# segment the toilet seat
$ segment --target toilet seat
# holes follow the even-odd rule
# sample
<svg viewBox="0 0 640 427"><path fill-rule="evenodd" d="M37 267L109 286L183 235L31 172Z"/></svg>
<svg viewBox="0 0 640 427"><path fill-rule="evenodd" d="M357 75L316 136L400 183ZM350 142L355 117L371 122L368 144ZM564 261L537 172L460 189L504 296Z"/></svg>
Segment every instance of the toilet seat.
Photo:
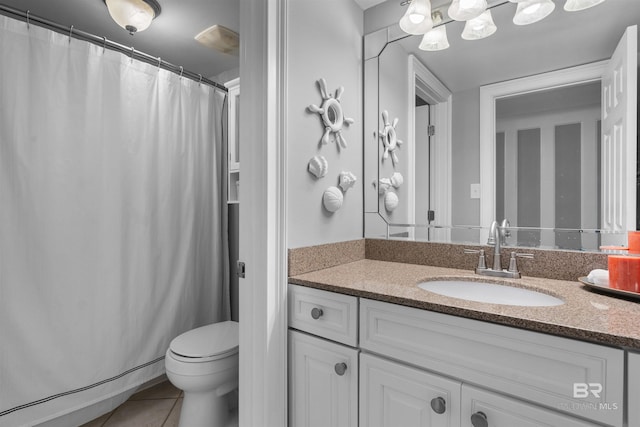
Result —
<svg viewBox="0 0 640 427"><path fill-rule="evenodd" d="M172 358L187 363L198 363L222 359L238 353L239 339L239 326L237 322L230 321L226 321L203 326L186 332L173 339L170 344L169 348Z"/></svg>

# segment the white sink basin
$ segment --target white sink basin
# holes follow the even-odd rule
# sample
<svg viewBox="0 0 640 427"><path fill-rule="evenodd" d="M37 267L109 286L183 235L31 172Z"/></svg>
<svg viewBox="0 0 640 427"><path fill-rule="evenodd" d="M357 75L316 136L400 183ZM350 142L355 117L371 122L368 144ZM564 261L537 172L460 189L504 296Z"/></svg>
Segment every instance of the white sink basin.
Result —
<svg viewBox="0 0 640 427"><path fill-rule="evenodd" d="M565 304L562 300L553 296L539 292L507 285L460 280L438 280L424 282L417 284L420 288L440 295L472 301L496 304L520 306L555 306Z"/></svg>

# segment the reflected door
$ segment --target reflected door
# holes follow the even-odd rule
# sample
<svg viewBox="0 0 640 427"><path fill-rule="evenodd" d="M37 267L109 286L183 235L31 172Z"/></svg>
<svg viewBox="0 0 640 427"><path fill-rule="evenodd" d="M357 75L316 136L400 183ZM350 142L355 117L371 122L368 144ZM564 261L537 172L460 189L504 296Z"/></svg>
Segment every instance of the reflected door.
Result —
<svg viewBox="0 0 640 427"><path fill-rule="evenodd" d="M615 231L623 231L636 229L636 167L637 85L637 26L632 26L627 28L610 61L602 80L602 112L603 116L602 129L602 193L603 201L602 220L604 229Z"/></svg>

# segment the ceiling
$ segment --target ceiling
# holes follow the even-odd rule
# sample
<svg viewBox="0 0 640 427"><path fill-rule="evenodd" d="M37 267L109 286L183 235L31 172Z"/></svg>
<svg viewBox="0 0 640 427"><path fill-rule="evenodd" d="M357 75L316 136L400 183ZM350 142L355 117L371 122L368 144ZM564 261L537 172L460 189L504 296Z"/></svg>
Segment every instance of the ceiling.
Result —
<svg viewBox="0 0 640 427"><path fill-rule="evenodd" d="M387 0L355 0L356 3L364 10L377 5Z"/></svg>
<svg viewBox="0 0 640 427"><path fill-rule="evenodd" d="M30 10L30 15L41 17L59 24L77 29L103 37L120 44L133 47L138 51L151 55L205 77L214 77L226 71L237 69L239 64L238 56L221 53L203 46L194 40L194 36L205 29L217 23L239 33L239 0L158 0L162 8L162 12L154 21L148 29L133 36L119 26L111 19L103 0L0 0L0 4L24 11Z"/></svg>

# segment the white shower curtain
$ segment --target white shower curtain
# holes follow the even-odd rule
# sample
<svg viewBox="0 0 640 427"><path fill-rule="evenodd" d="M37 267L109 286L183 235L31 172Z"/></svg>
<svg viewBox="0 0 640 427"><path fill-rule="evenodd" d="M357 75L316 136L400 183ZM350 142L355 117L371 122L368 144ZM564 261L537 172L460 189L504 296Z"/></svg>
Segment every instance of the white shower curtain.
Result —
<svg viewBox="0 0 640 427"><path fill-rule="evenodd" d="M221 114L224 92L89 43L5 17L0 17L0 426L32 425L95 404L164 373L163 357L171 339L187 329L229 317L224 254L225 232L221 151Z"/></svg>

